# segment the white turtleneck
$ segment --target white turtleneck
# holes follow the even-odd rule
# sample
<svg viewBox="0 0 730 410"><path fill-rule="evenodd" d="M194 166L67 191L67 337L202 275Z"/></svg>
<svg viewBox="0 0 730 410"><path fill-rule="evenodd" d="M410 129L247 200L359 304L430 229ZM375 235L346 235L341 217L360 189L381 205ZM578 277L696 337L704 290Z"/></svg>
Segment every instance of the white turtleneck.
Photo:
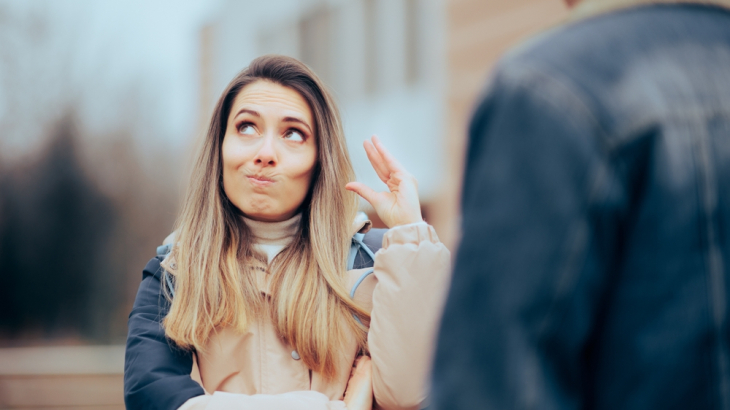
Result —
<svg viewBox="0 0 730 410"><path fill-rule="evenodd" d="M291 243L299 225L301 218L301 214L298 214L287 220L279 222L268 222L256 221L243 216L244 223L248 226L252 233L255 241L254 245L255 249L263 253L267 256L267 263L270 264L274 257L280 253L285 247Z"/></svg>

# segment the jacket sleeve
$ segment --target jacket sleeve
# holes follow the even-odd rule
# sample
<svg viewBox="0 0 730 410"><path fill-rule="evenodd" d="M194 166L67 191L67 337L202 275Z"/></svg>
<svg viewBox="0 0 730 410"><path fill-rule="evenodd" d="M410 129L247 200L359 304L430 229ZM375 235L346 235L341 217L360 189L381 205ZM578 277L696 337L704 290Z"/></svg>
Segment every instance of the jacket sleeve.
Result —
<svg viewBox="0 0 730 410"><path fill-rule="evenodd" d="M433 409L518 408L581 409L582 365L594 318L598 314L607 271L615 257L611 255L618 227L616 197L618 182L607 161L599 125L586 104L564 79L552 77L528 67L512 67L498 72L489 92L476 112L471 128L462 204L462 236L440 330L434 366L432 404Z"/></svg>
<svg viewBox="0 0 730 410"><path fill-rule="evenodd" d="M173 410L178 408L190 398L204 394L203 388L190 377L193 364L192 353L175 348L168 343L161 323L169 309L169 304L162 295L160 278L161 274L160 261L154 257L144 269L143 276L128 323L128 335L126 345L124 381L124 393L126 408L137 410Z"/></svg>
<svg viewBox="0 0 730 410"><path fill-rule="evenodd" d="M448 284L450 268L450 253L439 240L433 228L424 222L391 228L384 236L382 249L376 255L374 273L377 280L373 293L373 304L368 340L372 361L374 394L376 403L383 409L404 409L417 408L423 404L427 394L427 383L437 324Z"/></svg>

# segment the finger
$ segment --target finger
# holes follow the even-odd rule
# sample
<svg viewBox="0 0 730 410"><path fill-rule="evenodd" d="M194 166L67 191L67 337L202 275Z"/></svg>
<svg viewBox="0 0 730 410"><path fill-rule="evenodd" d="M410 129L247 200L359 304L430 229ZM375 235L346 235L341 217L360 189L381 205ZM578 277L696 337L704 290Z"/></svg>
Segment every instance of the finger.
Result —
<svg viewBox="0 0 730 410"><path fill-rule="evenodd" d="M371 359L366 356L362 356L357 360L356 365L354 379L365 394L365 397L372 394L372 374Z"/></svg>
<svg viewBox="0 0 730 410"><path fill-rule="evenodd" d="M372 371L372 367L371 360L368 356L363 356L359 361L357 365L357 369L368 378L371 378Z"/></svg>
<svg viewBox="0 0 730 410"><path fill-rule="evenodd" d="M348 390L351 394L356 390L366 387L371 383L372 377L371 372L372 374L370 359L369 357L362 356L355 361L351 376L348 382Z"/></svg>
<svg viewBox="0 0 730 410"><path fill-rule="evenodd" d="M373 392L371 370L369 357L367 360L358 359L355 365L355 370L354 375L349 379L345 394L344 401L347 408L353 410L368 410L372 409L373 401Z"/></svg>
<svg viewBox="0 0 730 410"><path fill-rule="evenodd" d="M385 183L390 177L390 173L386 165L384 160L380 154L374 146L370 141L366 140L363 144L368 158L376 173L381 180Z"/></svg>
<svg viewBox="0 0 730 410"><path fill-rule="evenodd" d="M366 373L370 373L371 371L371 361L370 357L366 356L363 355L358 358L355 363L356 372L361 374Z"/></svg>
<svg viewBox="0 0 730 410"><path fill-rule="evenodd" d="M405 169L394 156L392 156L375 134L372 138L372 142L375 148L380 156L384 161L384 163L387 168L389 174L394 172L405 171Z"/></svg>
<svg viewBox="0 0 730 410"><path fill-rule="evenodd" d="M351 182L346 184L345 188L359 195L367 201L374 207L376 202L378 202L378 193L369 187L362 183L358 182Z"/></svg>

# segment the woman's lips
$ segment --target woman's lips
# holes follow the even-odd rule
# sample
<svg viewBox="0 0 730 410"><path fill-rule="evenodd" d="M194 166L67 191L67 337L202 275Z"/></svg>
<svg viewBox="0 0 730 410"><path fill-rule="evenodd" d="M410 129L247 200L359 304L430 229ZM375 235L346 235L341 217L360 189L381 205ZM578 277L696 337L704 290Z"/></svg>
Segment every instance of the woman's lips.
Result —
<svg viewBox="0 0 730 410"><path fill-rule="evenodd" d="M266 177L260 176L247 176L248 179L254 187L266 187L271 185L275 182L271 179Z"/></svg>

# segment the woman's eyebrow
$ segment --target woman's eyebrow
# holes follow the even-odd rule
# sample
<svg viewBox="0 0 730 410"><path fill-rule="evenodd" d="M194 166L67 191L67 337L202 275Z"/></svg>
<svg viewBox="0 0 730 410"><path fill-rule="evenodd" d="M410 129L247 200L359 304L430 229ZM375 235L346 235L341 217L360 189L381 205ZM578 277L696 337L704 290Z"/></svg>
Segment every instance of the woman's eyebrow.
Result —
<svg viewBox="0 0 730 410"><path fill-rule="evenodd" d="M261 117L261 115L256 111L250 109L244 108L240 110L239 110L234 117L236 117L241 114L243 113L247 113L257 117Z"/></svg>
<svg viewBox="0 0 730 410"><path fill-rule="evenodd" d="M313 132L310 126L304 121L298 118L294 117L285 117L282 122L295 122L301 124L307 128L309 132L309 133L313 134Z"/></svg>

